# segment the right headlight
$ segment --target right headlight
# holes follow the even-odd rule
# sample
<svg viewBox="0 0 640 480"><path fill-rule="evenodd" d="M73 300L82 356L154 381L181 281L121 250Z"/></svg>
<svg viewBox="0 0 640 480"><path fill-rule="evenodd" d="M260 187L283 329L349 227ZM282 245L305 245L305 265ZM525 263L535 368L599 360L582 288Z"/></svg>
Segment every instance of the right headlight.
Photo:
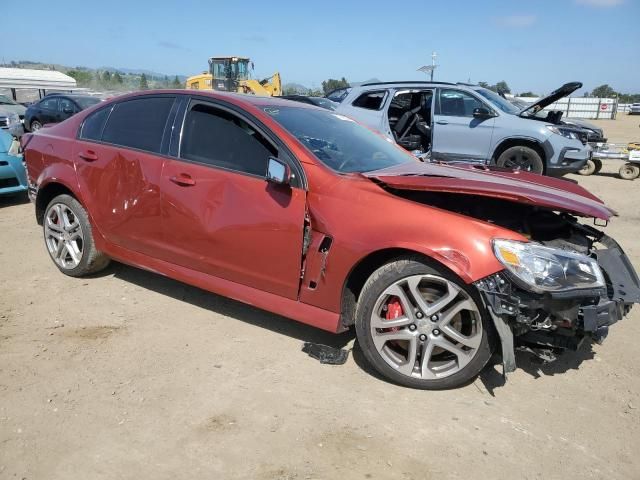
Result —
<svg viewBox="0 0 640 480"><path fill-rule="evenodd" d="M516 279L520 281L523 287L538 292L568 291L569 290L591 288L600 288L605 286L603 273L595 260L587 256L576 253L543 246L535 243L498 239L494 239L493 244L494 253L496 257Z"/></svg>

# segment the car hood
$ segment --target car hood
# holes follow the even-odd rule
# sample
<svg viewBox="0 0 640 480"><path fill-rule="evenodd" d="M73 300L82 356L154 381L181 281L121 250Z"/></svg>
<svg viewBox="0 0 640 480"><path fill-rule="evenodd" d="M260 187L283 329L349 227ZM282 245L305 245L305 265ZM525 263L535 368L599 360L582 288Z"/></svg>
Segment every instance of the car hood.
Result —
<svg viewBox="0 0 640 480"><path fill-rule="evenodd" d="M24 115L27 109L23 106L18 104L0 104L0 114L13 113L20 115Z"/></svg>
<svg viewBox="0 0 640 480"><path fill-rule="evenodd" d="M362 174L368 178L395 190L411 190L454 193L490 197L547 208L552 210L565 212L579 216L599 218L606 220L618 214L609 208L598 198L577 184L567 180L553 178L530 173L480 165L466 164L448 164L409 162L408 163Z"/></svg>
<svg viewBox="0 0 640 480"><path fill-rule="evenodd" d="M530 112L535 113L543 109L564 97L569 95L583 86L581 82L570 82L563 85L545 97L543 97L536 102L527 106L518 113L522 115L526 112Z"/></svg>

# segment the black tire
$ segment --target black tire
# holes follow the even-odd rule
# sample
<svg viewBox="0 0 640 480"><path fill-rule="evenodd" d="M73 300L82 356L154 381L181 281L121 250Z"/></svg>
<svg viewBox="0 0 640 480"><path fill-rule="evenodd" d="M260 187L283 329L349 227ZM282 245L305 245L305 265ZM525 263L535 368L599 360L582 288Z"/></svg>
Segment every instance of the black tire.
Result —
<svg viewBox="0 0 640 480"><path fill-rule="evenodd" d="M52 260L61 272L69 276L78 277L94 274L105 268L110 264L110 258L100 251L96 249L92 233L92 228L86 211L82 205L73 197L67 194L63 194L55 197L49 203L45 211L43 223L43 230L45 241L45 246ZM58 204L66 206L78 221L82 236L82 249L79 263L74 268L63 268L58 262L47 245L47 223L51 209Z"/></svg>
<svg viewBox="0 0 640 480"><path fill-rule="evenodd" d="M33 119L30 123L30 124L29 128L31 132L34 132L42 128L42 124L39 120L35 119Z"/></svg>
<svg viewBox="0 0 640 480"><path fill-rule="evenodd" d="M627 163L619 168L619 174L622 179L629 180L634 180L640 176L640 167L633 163Z"/></svg>
<svg viewBox="0 0 640 480"><path fill-rule="evenodd" d="M496 165L499 167L528 171L533 173L542 174L544 171L544 163L538 152L532 148L524 146L515 146L507 149L497 158Z"/></svg>
<svg viewBox="0 0 640 480"><path fill-rule="evenodd" d="M393 382L408 387L427 390L438 390L455 388L464 385L477 376L491 358L496 336L495 329L475 288L468 286L453 274L441 267L435 268L427 264L424 258L416 255L401 257L377 269L366 282L361 292L356 309L355 327L358 343L367 361L382 375ZM434 275L453 283L468 295L479 309L482 326L482 337L473 359L461 369L443 378L425 379L403 374L396 370L385 361L376 347L372 336L371 317L376 304L387 288L400 280L414 275Z"/></svg>
<svg viewBox="0 0 640 480"><path fill-rule="evenodd" d="M603 165L602 161L599 159L592 159L595 165L595 169L594 174L595 174L599 173L602 169Z"/></svg>
<svg viewBox="0 0 640 480"><path fill-rule="evenodd" d="M589 176L595 173L597 168L594 160L590 159L588 159L583 168L577 172L579 174L585 176Z"/></svg>

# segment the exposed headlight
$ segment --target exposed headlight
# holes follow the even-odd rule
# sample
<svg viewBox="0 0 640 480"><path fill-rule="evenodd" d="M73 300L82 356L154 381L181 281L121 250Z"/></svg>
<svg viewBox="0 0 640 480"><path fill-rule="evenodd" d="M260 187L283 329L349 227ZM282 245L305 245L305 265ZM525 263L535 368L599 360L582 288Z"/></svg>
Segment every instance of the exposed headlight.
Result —
<svg viewBox="0 0 640 480"><path fill-rule="evenodd" d="M579 138L575 131L574 131L570 129L549 125L545 126L552 132L556 134L564 136L565 138L574 139L579 139Z"/></svg>
<svg viewBox="0 0 640 480"><path fill-rule="evenodd" d="M603 274L596 261L588 256L553 248L546 247L535 243L528 243L509 240L495 239L493 243L494 252L497 258L516 279L525 287L537 292L553 292L589 288L600 288L605 286Z"/></svg>

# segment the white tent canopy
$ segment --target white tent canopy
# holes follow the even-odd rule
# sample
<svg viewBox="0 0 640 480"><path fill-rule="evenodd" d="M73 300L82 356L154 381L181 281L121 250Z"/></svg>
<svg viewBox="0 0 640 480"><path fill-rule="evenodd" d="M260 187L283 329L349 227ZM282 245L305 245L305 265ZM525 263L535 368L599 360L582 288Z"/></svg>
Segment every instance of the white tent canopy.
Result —
<svg viewBox="0 0 640 480"><path fill-rule="evenodd" d="M77 84L75 79L58 71L25 69L15 68L0 68L0 88L20 89L57 90L68 90L77 89Z"/></svg>

